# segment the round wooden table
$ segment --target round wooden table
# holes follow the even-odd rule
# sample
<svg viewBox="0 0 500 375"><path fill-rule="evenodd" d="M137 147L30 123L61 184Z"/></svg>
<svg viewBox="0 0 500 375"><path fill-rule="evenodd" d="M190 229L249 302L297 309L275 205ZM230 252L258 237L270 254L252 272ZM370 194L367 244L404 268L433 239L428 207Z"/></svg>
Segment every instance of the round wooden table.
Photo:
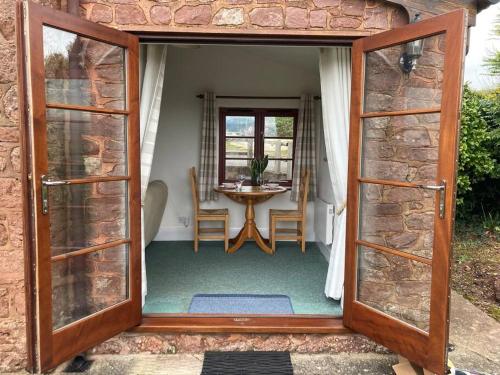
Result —
<svg viewBox="0 0 500 375"><path fill-rule="evenodd" d="M258 230L254 220L255 216L254 205L265 201L271 198L275 195L284 193L287 188L280 187L273 189L265 189L258 186L243 186L240 190L221 187L213 189L217 192L225 195L234 201L242 204L246 204L245 220L245 224L236 237L230 240L233 245L228 249L228 253L234 253L242 246L244 242L250 239L254 239L258 247L267 254L273 254L272 249L266 243L267 240L264 239Z"/></svg>

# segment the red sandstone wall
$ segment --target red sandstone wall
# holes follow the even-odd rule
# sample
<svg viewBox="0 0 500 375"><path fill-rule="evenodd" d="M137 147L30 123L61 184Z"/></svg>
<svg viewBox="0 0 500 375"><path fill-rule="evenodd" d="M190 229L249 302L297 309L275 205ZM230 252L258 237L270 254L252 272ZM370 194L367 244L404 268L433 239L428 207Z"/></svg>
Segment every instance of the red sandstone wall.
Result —
<svg viewBox="0 0 500 375"><path fill-rule="evenodd" d="M15 0L0 0L0 7L0 372L17 370L26 366L25 301L24 286L23 229L20 170L20 153L17 92L16 40L15 27ZM49 0L45 1L36 1L59 9L61 5L59 0Z"/></svg>
<svg viewBox="0 0 500 375"><path fill-rule="evenodd" d="M258 0L184 0L173 2L155 2L143 0L121 0L117 1L95 0L81 0L82 16L93 21L120 28L135 26L163 26L167 30L195 27L226 29L230 28L247 29L281 29L298 30L296 29L367 31L377 32L407 23L407 15L403 9L380 0Z"/></svg>
<svg viewBox="0 0 500 375"><path fill-rule="evenodd" d="M288 351L302 353L338 353L343 352L352 353L375 352L387 353L387 349L360 335L296 334L208 334L204 335L198 334L141 334L123 333L92 349L92 353L105 354L128 354L145 353L158 354L185 353L201 353L212 350L231 351L259 350Z"/></svg>

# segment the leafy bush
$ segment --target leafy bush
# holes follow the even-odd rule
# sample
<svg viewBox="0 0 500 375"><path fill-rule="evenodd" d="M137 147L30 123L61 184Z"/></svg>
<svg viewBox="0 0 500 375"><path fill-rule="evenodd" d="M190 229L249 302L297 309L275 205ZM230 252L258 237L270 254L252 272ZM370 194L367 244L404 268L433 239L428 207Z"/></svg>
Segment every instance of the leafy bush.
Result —
<svg viewBox="0 0 500 375"><path fill-rule="evenodd" d="M457 188L457 213L460 219L474 215L479 215L484 217L490 214L495 214L499 211L500 191L500 166L498 162L500 158L500 88L487 93L474 91L466 84L464 88L462 109Z"/></svg>

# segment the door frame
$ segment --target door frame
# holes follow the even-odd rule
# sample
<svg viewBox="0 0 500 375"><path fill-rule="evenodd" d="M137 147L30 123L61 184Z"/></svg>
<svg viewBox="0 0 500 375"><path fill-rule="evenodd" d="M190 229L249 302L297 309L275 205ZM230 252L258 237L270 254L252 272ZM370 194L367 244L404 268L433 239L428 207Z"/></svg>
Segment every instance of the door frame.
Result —
<svg viewBox="0 0 500 375"><path fill-rule="evenodd" d="M35 290L36 286L35 269L35 243L34 238L33 201L31 193L31 147L29 127L29 119L27 109L27 86L25 45L23 32L24 28L24 16L23 3L18 0L16 3L16 44L17 64L18 68L17 75L19 117L18 123L20 135L21 183L23 203L22 211L23 213L23 233L24 277L24 285L25 299L27 362L26 367L27 371L34 372L36 367L36 313Z"/></svg>
<svg viewBox="0 0 500 375"><path fill-rule="evenodd" d="M172 333L283 333L296 334L300 333L313 334L349 334L353 332L344 326L342 318L325 315L298 315L277 317L258 315L213 315L171 314L142 314L142 323L131 330L135 332ZM322 33L313 30L309 31L227 30L216 31L200 28L182 31L161 31L162 27L144 28L117 28L139 36L139 43L157 42L172 43L234 45L240 46L253 44L275 46L335 46L342 45L351 46L354 40L374 34L369 32L336 32ZM25 76L26 69L24 56L22 3L18 0L16 17L18 69L19 109L19 123L21 134L21 172L23 200L24 252L26 304L26 328L27 336L28 370L33 371L35 367L36 339L36 312L34 308L35 285L34 270L35 245L33 236L34 224L32 220L31 173L31 156L29 136L29 125L26 114L26 104L27 92Z"/></svg>
<svg viewBox="0 0 500 375"><path fill-rule="evenodd" d="M273 316L264 315L200 314L147 313L142 313L142 323L131 330L132 332L155 333L268 333L313 334L349 334L353 332L342 323L344 318L318 314L301 314ZM334 33L330 35L321 34L315 31L307 32L299 32L295 31L287 32L265 33L260 30L242 33L241 30L235 30L215 32L209 29L204 32L202 28L192 31L170 32L137 30L133 28L120 28L121 31L130 32L138 36L140 44L155 42L178 44L192 44L225 45L243 46L248 45L271 46L303 46L307 47L351 46L354 40L368 36L373 33L361 32Z"/></svg>

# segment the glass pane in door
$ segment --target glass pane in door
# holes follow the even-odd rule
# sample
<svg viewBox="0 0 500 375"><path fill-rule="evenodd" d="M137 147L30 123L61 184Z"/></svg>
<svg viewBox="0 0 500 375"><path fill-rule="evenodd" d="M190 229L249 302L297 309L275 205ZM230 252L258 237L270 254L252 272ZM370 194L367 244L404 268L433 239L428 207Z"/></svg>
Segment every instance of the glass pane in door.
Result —
<svg viewBox="0 0 500 375"><path fill-rule="evenodd" d="M358 246L358 255L357 299L364 304L427 332L429 328L431 281L431 269L429 265L372 249L368 247Z"/></svg>
<svg viewBox="0 0 500 375"><path fill-rule="evenodd" d="M405 182L424 183L434 181L437 174L440 131L440 113L435 113L403 116L388 116L363 119L362 128L363 132L362 137L361 176L367 178Z"/></svg>
<svg viewBox="0 0 500 375"><path fill-rule="evenodd" d="M54 330L62 327L124 301L129 297L128 256L128 244L119 246L52 262L52 306L53 326Z"/></svg>
<svg viewBox="0 0 500 375"><path fill-rule="evenodd" d="M81 36L77 34L47 26L43 26L43 35L46 99L47 103L59 103L120 109L125 109L125 49L120 47Z"/></svg>
<svg viewBox="0 0 500 375"><path fill-rule="evenodd" d="M432 259L433 244L434 240L435 198L436 192L423 189L363 183L360 188L360 209L359 236L360 240L383 246L428 259Z"/></svg>
<svg viewBox="0 0 500 375"><path fill-rule="evenodd" d="M119 114L105 114L80 111L57 109L50 109L46 111L47 131L47 144L49 156L48 161L48 176L52 179L71 179L101 176L122 176L127 174L126 161L127 154L126 135L127 126L126 116Z"/></svg>
<svg viewBox="0 0 500 375"><path fill-rule="evenodd" d="M118 240L122 240L128 238L128 208L127 185L126 181L111 181L109 182L55 186L49 188L49 206L51 245L52 256L64 254L84 248L103 244Z"/></svg>
<svg viewBox="0 0 500 375"><path fill-rule="evenodd" d="M408 57L408 52L415 53L415 50L411 50L407 44L402 44L366 53L365 71L369 74L365 75L364 99L364 112L392 111L438 107L441 102L445 48L445 33L434 36L418 40L422 49L418 52L420 56L412 60L403 57L405 51ZM414 62L414 66L409 74L400 69L402 61L408 64Z"/></svg>

